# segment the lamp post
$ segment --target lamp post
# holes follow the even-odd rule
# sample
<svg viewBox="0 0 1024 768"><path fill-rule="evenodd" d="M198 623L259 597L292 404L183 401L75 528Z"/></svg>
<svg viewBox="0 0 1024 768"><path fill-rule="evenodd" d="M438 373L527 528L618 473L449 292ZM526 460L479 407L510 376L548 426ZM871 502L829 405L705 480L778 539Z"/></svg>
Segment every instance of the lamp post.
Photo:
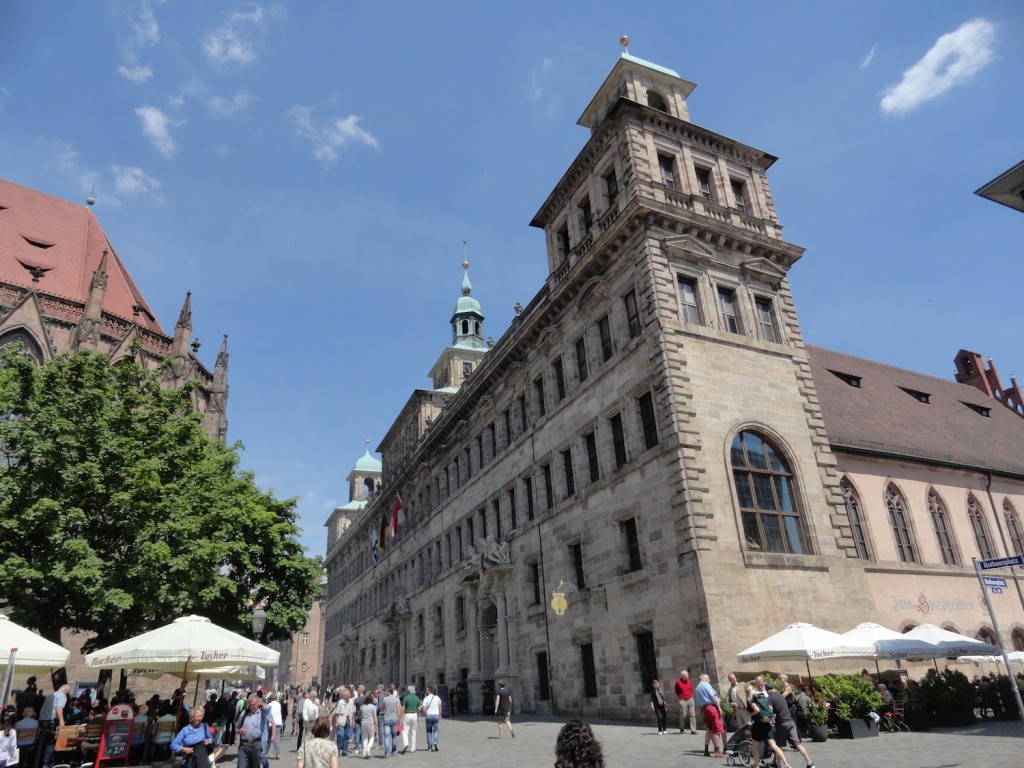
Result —
<svg viewBox="0 0 1024 768"><path fill-rule="evenodd" d="M251 625L252 631L257 643L261 642L262 637L267 621L267 613L262 607L258 607L253 612L251 619ZM257 665L253 665L252 691L256 691L257 681Z"/></svg>

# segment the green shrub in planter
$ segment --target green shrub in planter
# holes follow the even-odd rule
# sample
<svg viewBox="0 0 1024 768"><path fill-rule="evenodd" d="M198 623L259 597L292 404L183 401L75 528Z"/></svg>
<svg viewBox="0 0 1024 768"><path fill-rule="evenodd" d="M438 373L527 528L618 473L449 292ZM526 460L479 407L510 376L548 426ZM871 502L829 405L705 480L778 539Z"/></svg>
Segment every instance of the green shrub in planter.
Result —
<svg viewBox="0 0 1024 768"><path fill-rule="evenodd" d="M808 707L804 710L804 715L808 726L826 725L828 718L828 711L822 701L813 701L812 705Z"/></svg>
<svg viewBox="0 0 1024 768"><path fill-rule="evenodd" d="M825 699L831 701L838 719L843 720L866 717L882 706L882 699L875 686L870 680L854 675L830 675L815 679L815 684Z"/></svg>
<svg viewBox="0 0 1024 768"><path fill-rule="evenodd" d="M930 669L921 684L920 689L928 704L935 722L949 726L973 724L976 720L974 714L974 704L978 694L970 680L962 672L952 669L946 669L941 672Z"/></svg>

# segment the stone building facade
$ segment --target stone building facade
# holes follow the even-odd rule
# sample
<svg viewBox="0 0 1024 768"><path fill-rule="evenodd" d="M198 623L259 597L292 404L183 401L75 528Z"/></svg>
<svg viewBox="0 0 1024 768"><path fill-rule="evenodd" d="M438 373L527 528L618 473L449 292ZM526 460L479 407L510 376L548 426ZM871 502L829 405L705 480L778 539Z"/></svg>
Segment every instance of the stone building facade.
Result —
<svg viewBox="0 0 1024 768"><path fill-rule="evenodd" d="M691 123L686 100L695 86L669 70L623 53L579 120L592 135L531 222L545 231L549 277L493 348L484 342L483 314L466 276L451 320L452 340L431 371L432 388L415 391L382 441L382 485L329 552L329 592L325 623L325 680L338 682L442 684L465 693L470 710L481 711L499 677L509 681L520 711L638 719L647 717L651 678L674 679L684 667L722 677L737 665L736 653L797 619L842 632L868 619L893 624L884 608L940 573L950 593L978 593L965 566L935 567L931 552L907 564L891 551L882 479L948 471L950 486L967 475L940 462L919 463L899 440L877 455L834 440L817 389L823 368L803 341L787 275L804 250L783 240L766 173L776 158ZM1018 463L990 469L997 489L1018 510L1024 502L1024 472ZM859 510L880 542L873 556L862 558L848 503L851 482L862 496ZM384 550L369 545L398 498L405 520ZM1024 456L1024 423L1004 408L1007 448ZM950 382L962 400L985 402L977 388ZM1015 604L1005 634L1024 627L1020 604ZM974 631L985 619L975 609L959 628ZM914 500L915 523L923 528L926 510ZM859 414L869 420L873 403L864 400ZM838 389L837 409L850 405Z"/></svg>
<svg viewBox="0 0 1024 768"><path fill-rule="evenodd" d="M193 406L203 417L203 426L212 437L225 440L227 432L228 363L227 336L223 338L213 371L198 359L200 341L192 336L191 293L186 296L172 335L168 336L106 236L91 209L0 179L0 346L19 341L38 363L64 353L85 349L102 352L115 361L133 354L144 367L151 370L168 358L174 363L166 374L168 383L177 386L193 379L202 385L193 394Z"/></svg>

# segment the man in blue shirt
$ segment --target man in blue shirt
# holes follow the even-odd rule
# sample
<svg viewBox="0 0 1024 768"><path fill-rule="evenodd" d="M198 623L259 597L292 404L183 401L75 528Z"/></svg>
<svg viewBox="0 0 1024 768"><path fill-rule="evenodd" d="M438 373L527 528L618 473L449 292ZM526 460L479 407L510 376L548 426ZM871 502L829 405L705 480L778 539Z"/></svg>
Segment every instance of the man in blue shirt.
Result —
<svg viewBox="0 0 1024 768"><path fill-rule="evenodd" d="M694 692L695 704L701 714L706 729L704 755L709 756L709 744L715 744L715 757L720 758L724 757L724 736L725 730L721 715L721 704L718 696L711 684L709 675L703 673Z"/></svg>
<svg viewBox="0 0 1024 768"><path fill-rule="evenodd" d="M260 697L253 693L247 700L247 707L237 718L236 723L239 745L237 768L259 768L268 764L265 757L265 748L268 741L273 738L274 724L268 708L263 708Z"/></svg>

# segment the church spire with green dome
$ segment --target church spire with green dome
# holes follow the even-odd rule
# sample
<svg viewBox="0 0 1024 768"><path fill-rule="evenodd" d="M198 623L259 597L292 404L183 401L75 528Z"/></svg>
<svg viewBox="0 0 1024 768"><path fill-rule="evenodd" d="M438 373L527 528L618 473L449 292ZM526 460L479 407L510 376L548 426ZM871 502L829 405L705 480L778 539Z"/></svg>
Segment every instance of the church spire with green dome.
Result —
<svg viewBox="0 0 1024 768"><path fill-rule="evenodd" d="M472 286L468 274L469 262L464 260L462 264L464 271L461 287L461 297L457 300L451 320L453 334L452 339L453 346L457 347L477 349L487 349L483 336L483 323L484 319L479 302L472 297Z"/></svg>

